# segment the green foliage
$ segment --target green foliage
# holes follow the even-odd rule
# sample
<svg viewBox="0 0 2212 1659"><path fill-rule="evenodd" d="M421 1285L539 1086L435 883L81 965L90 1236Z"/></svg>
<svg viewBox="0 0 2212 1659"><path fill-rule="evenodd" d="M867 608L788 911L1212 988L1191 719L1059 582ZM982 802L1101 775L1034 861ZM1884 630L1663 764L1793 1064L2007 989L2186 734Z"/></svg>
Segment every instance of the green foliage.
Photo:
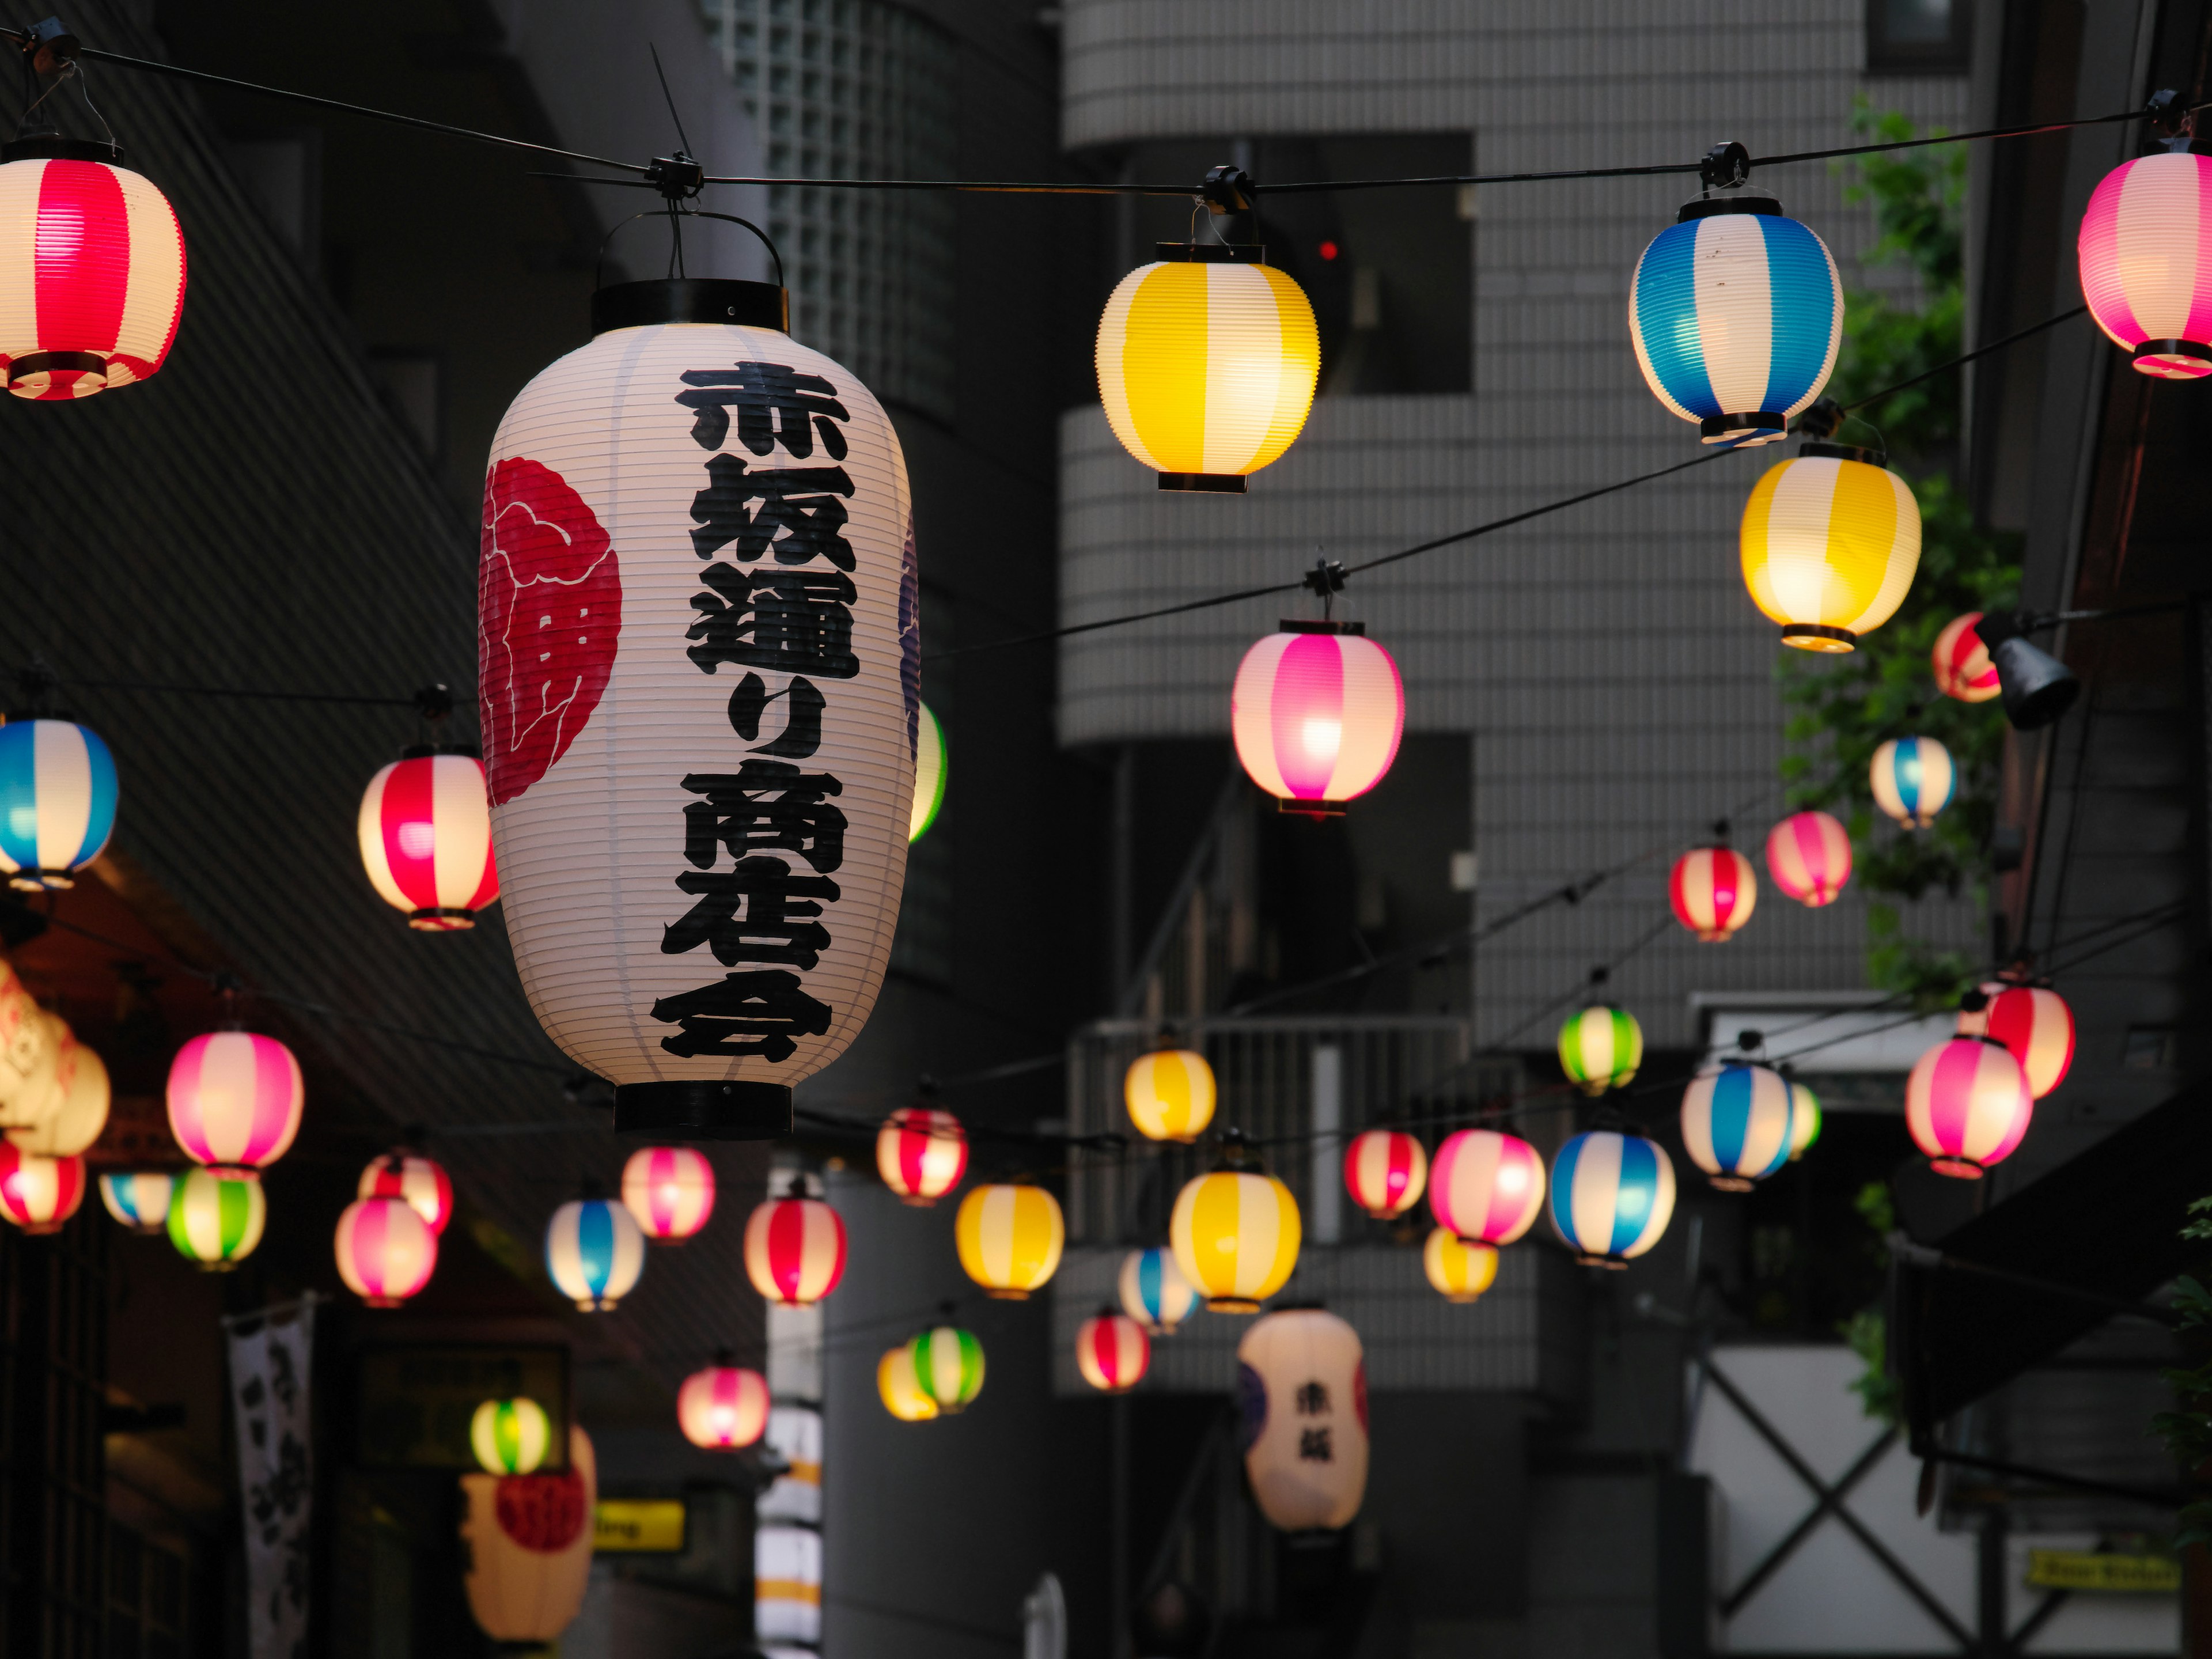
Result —
<svg viewBox="0 0 2212 1659"><path fill-rule="evenodd" d="M1894 617L1844 657L1818 659L1785 651L1779 672L1788 718L1783 775L1793 807L1827 809L1843 821L1854 842L1855 877L1866 892L1914 900L1938 890L1954 896L1979 889L1993 821L2004 727L1995 704L1968 705L1940 696L1931 683L1930 654L1936 635L1957 614L2007 603L2019 585L2016 538L1978 529L1952 476L1961 426L1960 375L1948 371L1871 405L1837 440L1884 447L1915 489L1923 520L1922 557L1911 591ZM1844 340L1828 393L1844 404L1955 358L1960 351L1964 305L1962 245L1966 156L1960 146L1936 145L1860 160L1846 196L1872 204L1880 234L1866 262L1909 264L1920 280L1923 303L1911 308L1858 291L1848 294ZM1899 831L1877 812L1868 781L1870 759L1883 740L1908 733L1936 737L1951 751L1960 780L1954 801L1928 830ZM1868 971L1874 985L1940 1003L1966 987L1972 965L1904 936L1894 908L1877 904L1870 913ZM1858 131L1887 140L1915 137L1911 122L1893 112L1875 117L1862 100L1854 119Z"/></svg>
<svg viewBox="0 0 2212 1659"><path fill-rule="evenodd" d="M1861 1310L1838 1329L1866 1369L1848 1385L1860 1397L1864 1415L1895 1426L1901 1419L1901 1392L1887 1371L1886 1318L1879 1304ZM1853 1206L1874 1234L1875 1255L1887 1267L1888 1236L1896 1227L1894 1200L1887 1182L1866 1182L1854 1197Z"/></svg>
<svg viewBox="0 0 2212 1659"><path fill-rule="evenodd" d="M2149 1431L2161 1438L2184 1471L2196 1470L2212 1458L2212 1359L2194 1367L2166 1370L2161 1375L2176 1390L2179 1409L2154 1414ZM2212 1332L2212 1293L2197 1277L2179 1277L2172 1304L2181 1332ZM2175 1549L2191 1544L2212 1544L2212 1500L2185 1505L2179 1513L2180 1528L2174 1540ZM2191 1241L2212 1241L2212 1196L2194 1200L2180 1237ZM2206 1346L2202 1340L2189 1346L2200 1353Z"/></svg>

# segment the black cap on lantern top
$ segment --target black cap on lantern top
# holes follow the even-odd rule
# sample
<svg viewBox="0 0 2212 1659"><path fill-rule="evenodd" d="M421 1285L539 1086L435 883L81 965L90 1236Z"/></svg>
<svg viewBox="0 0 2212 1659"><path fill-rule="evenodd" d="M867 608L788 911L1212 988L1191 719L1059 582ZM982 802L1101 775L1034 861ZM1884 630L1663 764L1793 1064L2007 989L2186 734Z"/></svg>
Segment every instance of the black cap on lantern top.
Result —
<svg viewBox="0 0 2212 1659"><path fill-rule="evenodd" d="M19 137L0 145L0 163L27 160L64 160L99 162L120 165L125 157L122 145L108 141L68 137L50 132Z"/></svg>
<svg viewBox="0 0 2212 1659"><path fill-rule="evenodd" d="M599 289L592 295L591 322L594 336L619 329L663 324L735 325L789 331L788 291L778 284L723 278L668 278L617 284Z"/></svg>

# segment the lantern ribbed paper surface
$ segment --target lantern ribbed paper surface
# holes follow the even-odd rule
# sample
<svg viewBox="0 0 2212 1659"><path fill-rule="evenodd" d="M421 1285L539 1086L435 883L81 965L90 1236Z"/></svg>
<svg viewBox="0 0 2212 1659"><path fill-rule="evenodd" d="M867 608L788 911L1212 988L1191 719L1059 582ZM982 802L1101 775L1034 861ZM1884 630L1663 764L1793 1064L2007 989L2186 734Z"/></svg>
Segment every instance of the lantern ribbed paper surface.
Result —
<svg viewBox="0 0 2212 1659"><path fill-rule="evenodd" d="M542 1407L527 1396L483 1401L475 1410L471 1419L471 1445L480 1468L495 1475L531 1474L541 1466L551 1445L551 1424Z"/></svg>
<svg viewBox="0 0 2212 1659"><path fill-rule="evenodd" d="M372 1197L356 1200L341 1213L336 1231L335 1252L341 1279L372 1308L398 1307L427 1286L437 1261L437 1235L404 1198Z"/></svg>
<svg viewBox="0 0 2212 1659"><path fill-rule="evenodd" d="M2108 337L2131 355L2137 371L2160 378L2195 379L2212 374L2212 156L2166 152L2128 161L2106 175L2092 194L2077 236L2081 283L2093 317Z"/></svg>
<svg viewBox="0 0 2212 1659"><path fill-rule="evenodd" d="M580 1066L616 1084L615 1127L684 1137L768 1138L790 1130L790 1086L836 1059L869 1017L882 981L902 896L920 722L918 591L906 470L890 421L851 373L771 327L657 322L609 328L532 380L501 422L485 485L479 589L482 720L505 918L522 983L547 1034ZM601 322L732 305L757 315L762 284L681 282L627 284L594 296Z"/></svg>
<svg viewBox="0 0 2212 1659"><path fill-rule="evenodd" d="M716 1191L714 1170L702 1153L688 1146L655 1146L638 1149L625 1162L621 1187L622 1200L649 1242L679 1244L702 1230L712 1215Z"/></svg>
<svg viewBox="0 0 2212 1659"><path fill-rule="evenodd" d="M1626 1084L1634 1078L1643 1058L1644 1041L1640 1025L1628 1012L1609 1004L1588 1007L1570 1017L1560 1028L1557 1048L1563 1071L1585 1094L1595 1096Z"/></svg>
<svg viewBox="0 0 2212 1659"><path fill-rule="evenodd" d="M357 1198L389 1197L404 1199L435 1234L441 1236L452 1215L453 1202L450 1177L440 1164L419 1153L402 1148L376 1158L364 1170L356 1189Z"/></svg>
<svg viewBox="0 0 2212 1659"><path fill-rule="evenodd" d="M1534 1146L1517 1137L1486 1128L1457 1131L1439 1145L1432 1164L1427 1195L1437 1223L1466 1242L1506 1245L1525 1236L1540 1210L1547 1183L1542 1161Z"/></svg>
<svg viewBox="0 0 2212 1659"><path fill-rule="evenodd" d="M877 1375L879 1398L889 1413L900 1421L926 1421L939 1414L936 1401L922 1389L915 1372L913 1344L902 1343L885 1352L879 1360Z"/></svg>
<svg viewBox="0 0 2212 1659"><path fill-rule="evenodd" d="M1132 270L1115 286L1102 316L1094 354L1102 401L1111 430L1133 458L1163 476L1163 488L1243 490L1243 477L1279 458L1301 431L1316 386L1320 359L1317 328L1310 304L1299 287L1282 272L1257 260L1258 250L1199 246L1161 250L1173 256Z"/></svg>
<svg viewBox="0 0 2212 1659"><path fill-rule="evenodd" d="M106 743L88 728L66 720L35 719L0 724L0 870L17 890L64 890L74 885L74 873L100 854L113 830L118 797L117 772Z"/></svg>
<svg viewBox="0 0 2212 1659"><path fill-rule="evenodd" d="M1672 868L1669 886L1670 907L1677 921L1705 942L1724 942L1749 921L1757 902L1757 883L1750 860L1741 854L1726 847L1698 848L1683 854Z"/></svg>
<svg viewBox="0 0 2212 1659"><path fill-rule="evenodd" d="M1936 685L1943 695L1964 702L1977 703L1996 698L2002 691L2000 679L1985 644L1976 630L1984 613L1972 611L1955 618L1941 631L1931 650L1931 663Z"/></svg>
<svg viewBox="0 0 2212 1659"><path fill-rule="evenodd" d="M179 1177L167 1171L142 1170L104 1174L99 1178L102 1200L109 1213L119 1223L136 1232L150 1236L166 1231L172 1195Z"/></svg>
<svg viewBox="0 0 2212 1659"><path fill-rule="evenodd" d="M492 849L484 773L480 762L469 755L417 754L387 765L370 781L357 817L357 836L366 872L379 896L406 915L410 927L422 931L456 931L473 927L473 915L498 898L499 882Z"/></svg>
<svg viewBox="0 0 2212 1659"><path fill-rule="evenodd" d="M956 1414L978 1395L985 1380L985 1356L980 1342L971 1332L949 1325L939 1325L921 1332L908 1345L916 1384L943 1414Z"/></svg>
<svg viewBox="0 0 2212 1659"><path fill-rule="evenodd" d="M1876 804L1887 817L1907 828L1927 828L1953 797L1956 775L1948 749L1937 740L1925 736L1889 739L1880 744L1869 765L1870 789Z"/></svg>
<svg viewBox="0 0 2212 1659"><path fill-rule="evenodd" d="M1662 1237L1671 1217L1676 1194L1675 1173L1664 1149L1649 1139L1607 1131L1594 1131L1571 1138L1558 1154L1552 1173L1550 1212L1554 1227L1565 1243L1577 1249L1585 1265L1618 1267L1650 1249Z"/></svg>
<svg viewBox="0 0 2212 1659"><path fill-rule="evenodd" d="M908 839L909 843L919 839L934 822L941 808L949 777L949 757L941 723L926 704L918 705L916 773L910 812Z"/></svg>
<svg viewBox="0 0 2212 1659"><path fill-rule="evenodd" d="M10 393L48 401L73 399L147 379L159 370L175 337L185 283L185 249L175 215L161 191L137 173L112 165L106 145L46 137L7 145L0 169L0 358ZM35 147L46 158L27 155Z"/></svg>
<svg viewBox="0 0 2212 1659"><path fill-rule="evenodd" d="M1075 1346L1079 1371L1093 1389L1110 1394L1126 1393L1140 1381L1149 1367L1150 1342L1143 1325L1121 1313L1108 1310L1083 1322L1077 1332Z"/></svg>
<svg viewBox="0 0 2212 1659"><path fill-rule="evenodd" d="M1295 1267L1303 1232L1297 1206L1287 1187L1271 1175L1224 1168L1191 1180L1179 1192L1170 1218L1170 1243L1176 1260L1186 1279L1215 1312L1250 1312L1282 1287Z"/></svg>
<svg viewBox="0 0 2212 1659"><path fill-rule="evenodd" d="M1498 1269L1498 1252L1492 1244L1463 1241L1445 1227L1432 1229L1423 1247L1424 1272L1432 1287L1451 1302L1462 1304L1474 1302L1494 1283Z"/></svg>
<svg viewBox="0 0 2212 1659"><path fill-rule="evenodd" d="M1791 1106L1790 1158L1796 1161L1819 1139L1823 1115L1817 1097L1811 1089L1791 1079L1789 1082Z"/></svg>
<svg viewBox="0 0 2212 1659"><path fill-rule="evenodd" d="M262 1237L266 1220L266 1199L257 1172L226 1169L192 1169L179 1177L173 1188L167 1228L171 1241L179 1252L210 1271L227 1271L255 1249Z"/></svg>
<svg viewBox="0 0 2212 1659"><path fill-rule="evenodd" d="M728 1364L718 1364L690 1374L680 1388L678 1406L678 1425L689 1442L705 1449L738 1450L758 1442L766 1427L770 1405L769 1385L758 1372Z"/></svg>
<svg viewBox="0 0 2212 1659"><path fill-rule="evenodd" d="M796 1194L768 1200L755 1208L747 1222L744 1249L748 1275L757 1291L771 1302L789 1305L809 1305L830 1294L841 1279L846 1263L847 1241L843 1222L828 1203Z"/></svg>
<svg viewBox="0 0 2212 1659"><path fill-rule="evenodd" d="M957 1186L966 1169L969 1152L963 1130L955 1114L928 1108L905 1108L894 1111L878 1131L877 1147L878 1170L887 1186L907 1204L924 1208Z"/></svg>
<svg viewBox="0 0 2212 1659"><path fill-rule="evenodd" d="M556 1287L582 1311L609 1311L635 1285L643 1268L646 1246L636 1223L623 1204L595 1196L567 1201L556 1211L548 1226L544 1246L547 1271Z"/></svg>
<svg viewBox="0 0 2212 1659"><path fill-rule="evenodd" d="M1342 1528L1357 1514L1364 1494L1369 1457L1369 1415L1362 1345L1348 1322L1319 1308L1275 1312L1256 1321L1237 1345L1239 1434L1252 1496L1272 1526L1291 1534Z"/></svg>
<svg viewBox="0 0 2212 1659"><path fill-rule="evenodd" d="M1987 1036L2001 1043L2020 1062L2033 1097L2040 1099L2058 1086L2069 1070L2075 1043L2075 1020L2064 999L2047 988L2014 985L1996 991L1987 1006L1984 1027Z"/></svg>
<svg viewBox="0 0 2212 1659"><path fill-rule="evenodd" d="M282 1157L297 1133L304 1104L304 1084L296 1059L284 1044L270 1036L224 1030L195 1037L181 1047L171 1066L167 1085L168 1121L178 1145L197 1162L215 1167L259 1169Z"/></svg>
<svg viewBox="0 0 2212 1659"><path fill-rule="evenodd" d="M1849 653L1858 637L1879 627L1893 616L1908 592L1919 561L1922 526L1916 500L1905 481L1884 467L1821 453L1827 446L1807 445L1807 453L1772 467L1754 486L1743 514L1740 535L1741 565L1747 587L1757 608L1782 627L1784 644L1818 653Z"/></svg>
<svg viewBox="0 0 2212 1659"><path fill-rule="evenodd" d="M1909 1133L1937 1174L1978 1180L1986 1170L2015 1151L2032 1123L2033 1101L2025 1073L2010 1052L1995 1039L1957 1036L1934 1046L1917 1060L1906 1081L1906 1119Z"/></svg>
<svg viewBox="0 0 2212 1659"><path fill-rule="evenodd" d="M76 1040L64 1025L57 1049L53 1088L46 1097L49 1109L27 1126L10 1126L5 1130L6 1139L24 1152L46 1157L69 1157L82 1153L98 1139L107 1121L111 1105L111 1083L105 1064L95 1051Z"/></svg>
<svg viewBox="0 0 2212 1659"><path fill-rule="evenodd" d="M1124 1079L1124 1103L1133 1126L1149 1139L1193 1142L1212 1121L1217 1099L1215 1078L1208 1063L1196 1050L1164 1048L1142 1054L1132 1061Z"/></svg>
<svg viewBox="0 0 2212 1659"><path fill-rule="evenodd" d="M1754 1182L1773 1173L1790 1159L1793 1109L1789 1084L1779 1073L1759 1065L1729 1064L1694 1077L1686 1090L1679 1115L1686 1152L1717 1188L1747 1192Z"/></svg>
<svg viewBox="0 0 2212 1659"><path fill-rule="evenodd" d="M1282 630L1258 641L1242 659L1232 687L1231 726L1236 750L1246 772L1260 787L1287 804L1282 810L1329 811L1373 788L1390 769L1403 732L1405 698L1396 662L1383 647L1357 632L1322 631L1326 624L1285 623Z"/></svg>
<svg viewBox="0 0 2212 1659"><path fill-rule="evenodd" d="M1118 1278L1119 1296L1123 1310L1154 1334L1172 1334L1197 1306L1198 1296L1177 1265L1171 1249L1157 1247L1132 1252L1124 1259Z"/></svg>
<svg viewBox="0 0 2212 1659"><path fill-rule="evenodd" d="M1774 825L1767 840L1765 855L1770 873L1784 893L1809 908L1820 908L1833 902L1848 881L1853 863L1850 839L1841 823L1825 811L1809 811L1789 816Z"/></svg>
<svg viewBox="0 0 2212 1659"><path fill-rule="evenodd" d="M1372 1218L1389 1220L1409 1208L1419 1199L1426 1182L1429 1161L1419 1139L1400 1131L1375 1128L1356 1136L1346 1150L1343 1175L1349 1195Z"/></svg>
<svg viewBox="0 0 2212 1659"><path fill-rule="evenodd" d="M956 1216L955 1241L960 1263L969 1277L996 1299L1021 1300L1048 1281L1060 1263L1066 1238L1062 1214L1056 1199L1045 1188L1026 1183L980 1185L965 1194Z"/></svg>
<svg viewBox="0 0 2212 1659"><path fill-rule="evenodd" d="M1628 319L1639 365L1654 395L1675 416L1698 423L1705 443L1759 444L1782 438L1789 419L1811 404L1827 381L1840 344L1844 296L1833 260L1819 236L1782 214L1770 198L1747 197L1740 204L1719 198L1684 210L1710 210L1662 230L1640 258L1632 285Z"/></svg>
<svg viewBox="0 0 2212 1659"><path fill-rule="evenodd" d="M81 1206L88 1181L83 1158L76 1156L52 1158L25 1152L11 1144L0 1141L0 1217L29 1234L46 1234L59 1231Z"/></svg>

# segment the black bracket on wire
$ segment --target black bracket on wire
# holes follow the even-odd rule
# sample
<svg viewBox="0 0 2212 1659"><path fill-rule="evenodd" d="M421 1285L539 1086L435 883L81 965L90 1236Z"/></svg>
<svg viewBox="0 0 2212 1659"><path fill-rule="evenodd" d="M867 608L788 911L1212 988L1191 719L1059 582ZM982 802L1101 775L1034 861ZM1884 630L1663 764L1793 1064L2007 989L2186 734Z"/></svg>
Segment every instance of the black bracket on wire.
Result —
<svg viewBox="0 0 2212 1659"><path fill-rule="evenodd" d="M56 17L51 16L27 29L20 48L33 71L43 76L60 75L75 61L80 48L76 37Z"/></svg>
<svg viewBox="0 0 2212 1659"><path fill-rule="evenodd" d="M1698 169L1701 182L1706 190L1738 188L1749 179L1752 158L1746 146L1736 141L1729 141L1714 146L1699 161Z"/></svg>
<svg viewBox="0 0 2212 1659"><path fill-rule="evenodd" d="M2193 143L2195 115L2180 92L2169 88L2154 93L2146 104L2146 113L2164 149L2171 152L2189 153Z"/></svg>
<svg viewBox="0 0 2212 1659"><path fill-rule="evenodd" d="M1212 167L1206 173L1197 194L1211 215L1219 216L1232 214L1247 214L1254 211L1255 183L1244 169L1228 163Z"/></svg>
<svg viewBox="0 0 2212 1659"><path fill-rule="evenodd" d="M703 165L684 150L678 150L674 155L654 157L646 173L645 182L658 191L670 204L694 199L701 193L705 179Z"/></svg>

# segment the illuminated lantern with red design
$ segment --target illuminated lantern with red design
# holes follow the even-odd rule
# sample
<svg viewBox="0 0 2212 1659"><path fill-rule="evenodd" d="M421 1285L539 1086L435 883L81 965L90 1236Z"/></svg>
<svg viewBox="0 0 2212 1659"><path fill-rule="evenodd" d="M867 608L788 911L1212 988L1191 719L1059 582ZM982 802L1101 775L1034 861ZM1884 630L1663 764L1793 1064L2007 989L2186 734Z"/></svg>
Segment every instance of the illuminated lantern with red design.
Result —
<svg viewBox="0 0 2212 1659"><path fill-rule="evenodd" d="M1420 1197L1428 1175L1428 1159L1421 1142L1413 1135L1390 1129L1372 1129L1356 1136L1346 1151L1343 1176L1351 1196L1373 1218L1389 1220L1409 1209Z"/></svg>
<svg viewBox="0 0 2212 1659"><path fill-rule="evenodd" d="M1840 822L1824 811L1810 811L1796 813L1778 823L1770 833L1765 850L1766 862L1778 886L1788 896L1809 908L1821 908L1834 901L1850 878L1852 864L1850 838Z"/></svg>
<svg viewBox="0 0 2212 1659"><path fill-rule="evenodd" d="M68 401L144 380L160 370L176 334L185 283L185 250L177 219L164 195L149 180L118 165L122 150L111 143L46 136L21 137L0 149L0 345L9 392L26 398Z"/></svg>
<svg viewBox="0 0 2212 1659"><path fill-rule="evenodd" d="M290 1146L301 1123L305 1087L297 1060L283 1043L266 1036L228 1030L203 1035L185 1043L173 1060L167 1084L167 1117L177 1144L198 1164L222 1170L259 1170L272 1163Z"/></svg>
<svg viewBox="0 0 2212 1659"><path fill-rule="evenodd" d="M1757 902L1757 883L1750 860L1725 845L1696 848L1682 855L1674 866L1669 884L1670 905L1676 920L1705 943L1724 942L1749 920Z"/></svg>
<svg viewBox="0 0 2212 1659"><path fill-rule="evenodd" d="M1438 1225L1468 1243L1509 1244L1524 1237L1541 1211L1547 1181L1542 1158L1531 1144L1516 1136L1486 1129L1467 1129L1450 1135L1437 1147L1427 1189L1431 1210Z"/></svg>
<svg viewBox="0 0 2212 1659"><path fill-rule="evenodd" d="M1149 1367L1150 1339L1141 1324L1109 1306L1079 1325L1074 1344L1078 1367L1085 1382L1102 1393L1120 1394L1127 1392L1141 1380Z"/></svg>
<svg viewBox="0 0 2212 1659"><path fill-rule="evenodd" d="M386 1309L398 1306L426 1287L437 1264L437 1235L407 1200L395 1196L359 1199L343 1211L335 1231L336 1261L342 1279L369 1307Z"/></svg>
<svg viewBox="0 0 2212 1659"><path fill-rule="evenodd" d="M456 931L473 927L473 915L498 899L499 880L492 848L483 767L472 754L443 753L424 745L415 747L374 775L364 795L356 822L360 850L371 884L387 903L406 914L410 927L419 931Z"/></svg>
<svg viewBox="0 0 2212 1659"><path fill-rule="evenodd" d="M77 1156L51 1158L24 1152L10 1143L0 1140L0 1217L31 1235L58 1232L82 1205L88 1182L84 1159Z"/></svg>
<svg viewBox="0 0 2212 1659"><path fill-rule="evenodd" d="M835 1290L845 1267L847 1244L844 1224L829 1204L806 1196L803 1178L793 1177L787 1197L769 1199L754 1210L746 1225L744 1250L748 1276L760 1294L772 1303L803 1306L817 1302Z"/></svg>
<svg viewBox="0 0 2212 1659"><path fill-rule="evenodd" d="M1977 630L1984 613L1973 611L1956 617L1940 632L1930 653L1936 687L1943 695L1970 704L1997 698L2002 690L1999 677L1987 648Z"/></svg>
<svg viewBox="0 0 2212 1659"><path fill-rule="evenodd" d="M954 1114L935 1109L917 1107L896 1109L879 1128L876 1146L878 1170L885 1184L908 1205L925 1208L957 1186L964 1174L969 1152L963 1127Z"/></svg>
<svg viewBox="0 0 2212 1659"><path fill-rule="evenodd" d="M691 1444L710 1450L738 1450L758 1442L767 1425L770 1403L768 1383L758 1372L736 1365L733 1356L726 1351L717 1355L714 1364L687 1376L678 1394L678 1412L679 1428Z"/></svg>
<svg viewBox="0 0 2212 1659"><path fill-rule="evenodd" d="M1984 1036L2003 1045L2021 1066L2033 1097L2040 1099L2057 1087L2070 1068L2075 1045L2075 1027L2069 1006L2060 994L2044 986L2001 982L1987 983L1962 999L1959 1030L1962 1035Z"/></svg>
<svg viewBox="0 0 2212 1659"><path fill-rule="evenodd" d="M716 1192L714 1172L703 1154L688 1146L652 1146L634 1151L625 1163L621 1188L622 1199L647 1240L654 1243L680 1244L704 1227L712 1214Z"/></svg>
<svg viewBox="0 0 2212 1659"><path fill-rule="evenodd" d="M555 1642L577 1615L588 1584L593 1546L592 1513L597 1500L596 1458L585 1431L572 1425L568 1431L568 1470L499 1476L471 1473L459 1477L467 1506L461 1527L467 1565L464 1581L470 1607L479 1626L498 1643L542 1646Z"/></svg>
<svg viewBox="0 0 2212 1659"><path fill-rule="evenodd" d="M2032 1122L2033 1098L2021 1066L2003 1044L1990 1037L1954 1037L1927 1050L1906 1079L1907 1129L1936 1174L1966 1179L1979 1179L1987 1169L2009 1156L2019 1146Z"/></svg>
<svg viewBox="0 0 2212 1659"><path fill-rule="evenodd" d="M1241 763L1253 781L1279 800L1279 811L1316 817L1341 815L1347 802L1373 788L1389 771L1397 752L1404 725L1405 697L1399 669L1388 650L1364 637L1364 624L1287 620L1247 651L1236 676L1231 697L1232 738Z"/></svg>
<svg viewBox="0 0 2212 1659"><path fill-rule="evenodd" d="M357 1198L398 1198L405 1200L429 1227L434 1235L442 1235L453 1211L453 1197L450 1179L441 1165L412 1148L403 1146L374 1158L364 1170L357 1186Z"/></svg>

